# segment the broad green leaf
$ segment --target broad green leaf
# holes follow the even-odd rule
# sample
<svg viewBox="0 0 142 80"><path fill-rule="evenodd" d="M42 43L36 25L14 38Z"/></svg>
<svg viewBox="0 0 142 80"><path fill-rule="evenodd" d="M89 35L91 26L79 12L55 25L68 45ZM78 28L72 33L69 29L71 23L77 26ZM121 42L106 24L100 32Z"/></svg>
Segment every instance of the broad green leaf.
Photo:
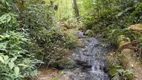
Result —
<svg viewBox="0 0 142 80"><path fill-rule="evenodd" d="M8 64L11 70L12 68L13 70L14 64L15 66L14 62L11 62Z"/></svg>
<svg viewBox="0 0 142 80"><path fill-rule="evenodd" d="M4 56L5 65L6 64L10 63L9 62L9 56Z"/></svg>
<svg viewBox="0 0 142 80"><path fill-rule="evenodd" d="M28 67L28 65L22 64L18 64L18 66L20 66L24 68Z"/></svg>
<svg viewBox="0 0 142 80"><path fill-rule="evenodd" d="M9 56L4 56L4 59L5 61L9 59Z"/></svg>
<svg viewBox="0 0 142 80"><path fill-rule="evenodd" d="M6 48L7 42L3 42L5 43L0 43L0 50L3 50L1 51L6 50Z"/></svg>
<svg viewBox="0 0 142 80"><path fill-rule="evenodd" d="M126 70L127 74L133 74L133 71L131 70Z"/></svg>
<svg viewBox="0 0 142 80"><path fill-rule="evenodd" d="M4 6L0 4L0 9L5 8Z"/></svg>
<svg viewBox="0 0 142 80"><path fill-rule="evenodd" d="M120 80L120 78L119 74L117 74L110 80Z"/></svg>
<svg viewBox="0 0 142 80"><path fill-rule="evenodd" d="M12 17L11 18L11 13L9 13L2 15L0 18L0 24L7 23L11 21Z"/></svg>
<svg viewBox="0 0 142 80"><path fill-rule="evenodd" d="M117 69L116 68L112 68L109 72L109 75L113 76L117 73Z"/></svg>
<svg viewBox="0 0 142 80"><path fill-rule="evenodd" d="M14 71L17 77L18 77L20 70L20 68L18 67L14 67Z"/></svg>
<svg viewBox="0 0 142 80"><path fill-rule="evenodd" d="M7 1L5 0L1 0L2 3L5 3Z"/></svg>
<svg viewBox="0 0 142 80"><path fill-rule="evenodd" d="M16 57L15 57L11 59L11 62L13 62L18 58Z"/></svg>
<svg viewBox="0 0 142 80"><path fill-rule="evenodd" d="M4 63L4 59L0 56L0 60L3 64Z"/></svg>
<svg viewBox="0 0 142 80"><path fill-rule="evenodd" d="M120 73L125 73L125 70L123 69L118 69L117 71Z"/></svg>

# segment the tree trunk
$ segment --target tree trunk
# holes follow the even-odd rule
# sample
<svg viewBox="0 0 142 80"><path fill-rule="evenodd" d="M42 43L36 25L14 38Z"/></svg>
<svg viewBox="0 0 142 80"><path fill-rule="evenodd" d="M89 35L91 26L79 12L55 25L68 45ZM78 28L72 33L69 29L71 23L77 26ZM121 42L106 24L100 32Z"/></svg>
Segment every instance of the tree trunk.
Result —
<svg viewBox="0 0 142 80"><path fill-rule="evenodd" d="M78 17L79 17L79 12L76 0L72 0L73 4L73 7L75 12L75 16Z"/></svg>

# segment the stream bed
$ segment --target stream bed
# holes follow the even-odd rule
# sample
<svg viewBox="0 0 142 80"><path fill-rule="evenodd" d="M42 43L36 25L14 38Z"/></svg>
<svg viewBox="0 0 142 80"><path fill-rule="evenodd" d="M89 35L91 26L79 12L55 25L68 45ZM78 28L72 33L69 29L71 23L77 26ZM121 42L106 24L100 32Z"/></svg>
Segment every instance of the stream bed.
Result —
<svg viewBox="0 0 142 80"><path fill-rule="evenodd" d="M112 48L110 44L105 41L102 40L98 37L90 37L92 38L83 35L78 39L85 45L82 47L78 47L75 49L74 49L72 54L68 55L69 58L75 61L76 65L74 68L70 69L66 69L59 71L61 70L53 69L42 69L40 70L41 74L37 76L38 77L34 80L109 80L109 77L107 73L106 64L106 55ZM53 78L55 79L50 79Z"/></svg>
<svg viewBox="0 0 142 80"><path fill-rule="evenodd" d="M91 38L87 37L83 36L85 37L80 38L80 39L84 44L86 46L82 47L77 47L74 51L74 52L70 57L74 60L76 61L77 65L74 69L70 70L65 70L63 76L62 74L61 80L109 80L109 77L106 72L106 66L105 62L106 60L105 56L108 52L109 51L111 50L111 46L107 43L104 43L100 38L94 37ZM65 79L65 76L68 76L69 78L70 79Z"/></svg>

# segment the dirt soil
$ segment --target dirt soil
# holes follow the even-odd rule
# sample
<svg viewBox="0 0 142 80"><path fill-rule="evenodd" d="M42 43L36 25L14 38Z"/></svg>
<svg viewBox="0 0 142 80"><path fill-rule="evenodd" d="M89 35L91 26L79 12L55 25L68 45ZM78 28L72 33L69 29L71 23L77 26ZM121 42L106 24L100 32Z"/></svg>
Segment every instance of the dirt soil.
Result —
<svg viewBox="0 0 142 80"><path fill-rule="evenodd" d="M37 76L36 76L35 80L51 80L59 74L61 72L59 70L52 68L41 68L40 70L39 68L40 74Z"/></svg>
<svg viewBox="0 0 142 80"><path fill-rule="evenodd" d="M138 53L131 51L133 50L125 49L123 53L124 53L125 59L128 63L125 65L127 65L127 69L128 69L132 70L134 75L134 79L132 80L142 80L142 63L138 60L138 56L137 58L136 55Z"/></svg>
<svg viewBox="0 0 142 80"><path fill-rule="evenodd" d="M133 57L131 57L130 53L129 55L126 56L129 58L129 63L131 66L131 68L134 74L134 80L142 80L142 66L140 62L136 59L135 59L134 55Z"/></svg>

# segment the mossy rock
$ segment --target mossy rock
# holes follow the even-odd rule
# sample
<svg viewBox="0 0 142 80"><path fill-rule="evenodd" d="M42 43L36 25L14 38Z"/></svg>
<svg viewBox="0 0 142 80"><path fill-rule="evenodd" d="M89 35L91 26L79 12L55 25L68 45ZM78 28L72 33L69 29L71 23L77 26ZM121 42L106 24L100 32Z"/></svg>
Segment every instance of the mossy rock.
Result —
<svg viewBox="0 0 142 80"><path fill-rule="evenodd" d="M84 33L87 35L91 37L94 36L94 31L92 30L88 30Z"/></svg>
<svg viewBox="0 0 142 80"><path fill-rule="evenodd" d="M142 31L142 24L134 24L136 25L132 25L128 27L128 30L131 30Z"/></svg>
<svg viewBox="0 0 142 80"><path fill-rule="evenodd" d="M71 59L66 57L67 58L64 58L58 61L58 64L60 68L69 69L74 68L76 64L76 62L75 61Z"/></svg>
<svg viewBox="0 0 142 80"><path fill-rule="evenodd" d="M129 38L124 35L120 35L119 37L118 35L117 41L117 45L120 47L130 42L131 42L130 38Z"/></svg>
<svg viewBox="0 0 142 80"><path fill-rule="evenodd" d="M64 22L64 27L66 27L68 29L72 29L77 27L77 24L75 22L71 22L68 21Z"/></svg>

